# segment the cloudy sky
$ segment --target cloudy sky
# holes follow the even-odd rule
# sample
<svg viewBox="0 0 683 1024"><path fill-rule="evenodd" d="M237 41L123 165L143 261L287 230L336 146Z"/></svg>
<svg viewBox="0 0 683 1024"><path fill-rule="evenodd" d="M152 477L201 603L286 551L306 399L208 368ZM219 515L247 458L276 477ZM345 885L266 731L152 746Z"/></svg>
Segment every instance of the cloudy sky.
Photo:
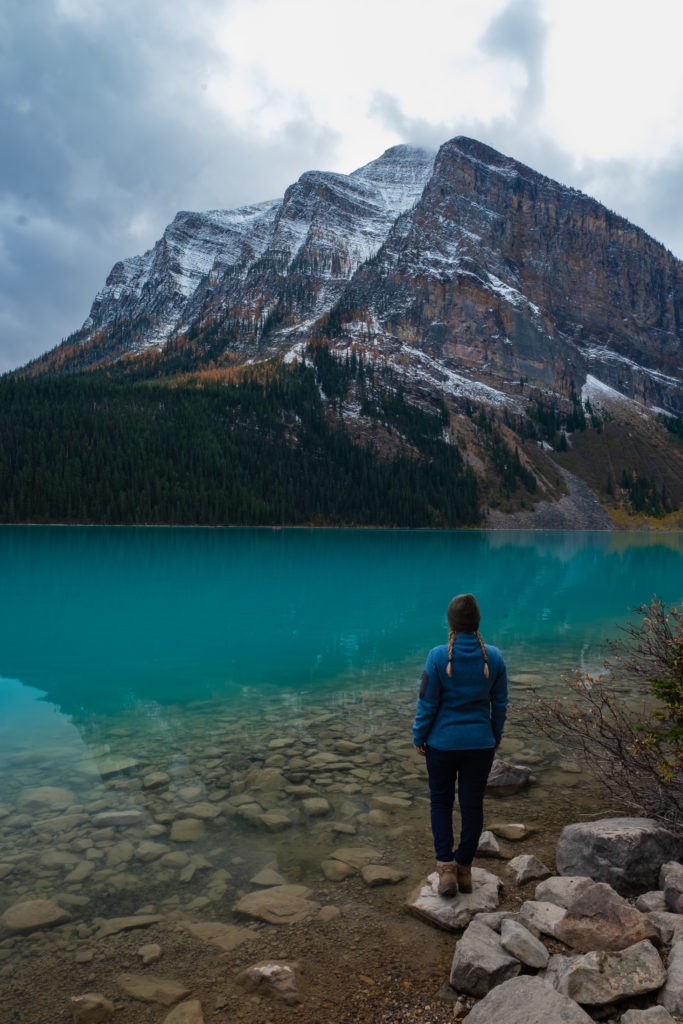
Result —
<svg viewBox="0 0 683 1024"><path fill-rule="evenodd" d="M374 0L48 0L3 0L0 10L0 373L50 348L80 326L114 262L149 249L179 209L227 208L280 195L304 170L320 169L349 172L400 141L436 147L456 135L471 135L569 185L583 189L649 232L683 258L683 62L680 57L683 10L680 0Z"/></svg>

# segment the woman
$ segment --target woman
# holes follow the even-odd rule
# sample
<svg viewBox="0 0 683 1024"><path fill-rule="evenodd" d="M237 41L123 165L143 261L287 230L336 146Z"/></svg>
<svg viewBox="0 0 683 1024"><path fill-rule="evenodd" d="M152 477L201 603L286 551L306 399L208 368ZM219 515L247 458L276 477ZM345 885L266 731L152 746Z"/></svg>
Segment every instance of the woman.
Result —
<svg viewBox="0 0 683 1024"><path fill-rule="evenodd" d="M483 798L495 751L501 742L508 700L506 667L499 649L484 643L479 633L480 613L476 599L471 593L454 597L448 606L449 643L430 650L422 677L413 730L413 742L419 754L426 757L430 791L430 812L439 879L438 894L448 896L472 892L471 867L483 827ZM461 818L461 832L457 850L453 850L453 812L456 777Z"/></svg>

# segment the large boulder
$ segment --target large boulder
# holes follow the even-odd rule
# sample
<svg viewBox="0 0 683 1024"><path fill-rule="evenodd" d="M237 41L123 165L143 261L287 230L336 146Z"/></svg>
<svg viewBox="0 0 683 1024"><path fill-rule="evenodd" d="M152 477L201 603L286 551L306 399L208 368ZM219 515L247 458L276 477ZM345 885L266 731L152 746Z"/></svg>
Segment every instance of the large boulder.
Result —
<svg viewBox="0 0 683 1024"><path fill-rule="evenodd" d="M575 823L564 827L557 843L556 858L557 870L560 875L587 875L595 881L606 882L623 896L656 888L661 865L678 857L682 842L673 834L651 819L635 818L608 818L595 821Z"/></svg>
<svg viewBox="0 0 683 1024"><path fill-rule="evenodd" d="M592 1019L575 1001L558 992L546 981L536 976L523 975L504 982L492 990L477 1004L463 1020L462 1024L531 1024L592 1024Z"/></svg>
<svg viewBox="0 0 683 1024"><path fill-rule="evenodd" d="M615 951L623 949L645 939L653 940L658 946L660 942L660 931L650 918L633 907L605 883L595 883L572 902L555 930L555 937L575 949L585 952L596 950Z"/></svg>
<svg viewBox="0 0 683 1024"><path fill-rule="evenodd" d="M456 946L450 973L450 984L456 991L481 998L497 985L520 973L521 963L515 956L511 955L503 948L501 937L489 927L475 919L468 926Z"/></svg>
<svg viewBox="0 0 683 1024"><path fill-rule="evenodd" d="M595 951L579 956L571 957L556 955L551 957L544 976L560 992L581 1004L592 1005L602 1005L632 996L653 992L660 988L666 979L667 973L656 949L647 939L618 952Z"/></svg>

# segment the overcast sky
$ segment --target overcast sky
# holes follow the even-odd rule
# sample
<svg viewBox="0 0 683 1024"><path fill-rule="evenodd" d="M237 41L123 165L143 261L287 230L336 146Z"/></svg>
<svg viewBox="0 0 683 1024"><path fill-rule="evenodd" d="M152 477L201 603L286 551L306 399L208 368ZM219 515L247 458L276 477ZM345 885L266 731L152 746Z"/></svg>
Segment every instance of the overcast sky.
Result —
<svg viewBox="0 0 683 1024"><path fill-rule="evenodd" d="M683 7L678 0L364 0L29 0L2 0L0 7L0 373L53 347L81 324L114 262L150 248L179 209L226 208L279 196L306 169L350 172L400 142L436 147L455 135L471 135L565 183L584 190L649 232L683 258L683 63L680 56Z"/></svg>

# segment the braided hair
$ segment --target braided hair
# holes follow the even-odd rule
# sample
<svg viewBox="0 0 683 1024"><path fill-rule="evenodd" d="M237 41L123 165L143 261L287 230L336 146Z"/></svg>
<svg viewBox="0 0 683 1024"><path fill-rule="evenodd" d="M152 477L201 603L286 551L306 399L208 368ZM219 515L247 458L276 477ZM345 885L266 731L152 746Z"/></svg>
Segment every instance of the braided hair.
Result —
<svg viewBox="0 0 683 1024"><path fill-rule="evenodd" d="M454 646L457 633L453 628L449 633L447 674L452 678L452 663ZM477 629L476 636L482 650L484 661L484 674L487 679L489 678L488 654L482 637Z"/></svg>

